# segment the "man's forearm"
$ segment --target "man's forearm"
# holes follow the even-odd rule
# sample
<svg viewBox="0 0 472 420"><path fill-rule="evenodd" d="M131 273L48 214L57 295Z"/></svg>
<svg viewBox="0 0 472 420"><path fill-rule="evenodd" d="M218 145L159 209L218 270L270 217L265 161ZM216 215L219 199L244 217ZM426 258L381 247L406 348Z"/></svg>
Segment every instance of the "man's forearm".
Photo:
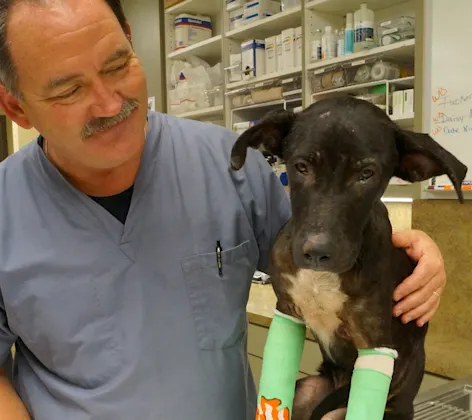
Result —
<svg viewBox="0 0 472 420"><path fill-rule="evenodd" d="M13 388L6 375L4 369L0 369L0 398L1 416L1 420L30 420L30 417L25 407Z"/></svg>

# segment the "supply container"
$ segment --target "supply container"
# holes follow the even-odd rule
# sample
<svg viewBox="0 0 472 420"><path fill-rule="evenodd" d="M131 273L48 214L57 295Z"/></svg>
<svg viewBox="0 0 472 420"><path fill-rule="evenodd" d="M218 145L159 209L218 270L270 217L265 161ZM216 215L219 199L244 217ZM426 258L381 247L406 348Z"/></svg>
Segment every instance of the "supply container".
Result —
<svg viewBox="0 0 472 420"><path fill-rule="evenodd" d="M302 27L300 26L295 28L295 67L301 67L302 65L303 42L302 31Z"/></svg>
<svg viewBox="0 0 472 420"><path fill-rule="evenodd" d="M332 27L333 26L325 26L325 31L322 37L322 59L331 59L336 57L336 53L337 39Z"/></svg>
<svg viewBox="0 0 472 420"><path fill-rule="evenodd" d="M339 29L341 30L337 31L337 56L340 57L345 55L345 33L344 29Z"/></svg>
<svg viewBox="0 0 472 420"><path fill-rule="evenodd" d="M237 8L244 6L245 1L243 0L226 0L225 2L227 11L231 11Z"/></svg>
<svg viewBox="0 0 472 420"><path fill-rule="evenodd" d="M262 103L276 100L283 99L283 87L275 85L275 86L264 87L253 89L251 91L251 96L254 103Z"/></svg>
<svg viewBox="0 0 472 420"><path fill-rule="evenodd" d="M242 79L242 66L241 53L237 53L233 54L230 54L230 65L229 78L229 82L234 82L243 80Z"/></svg>
<svg viewBox="0 0 472 420"><path fill-rule="evenodd" d="M350 54L354 52L354 31L353 14L351 13L347 13L346 18L345 40L345 55Z"/></svg>
<svg viewBox="0 0 472 420"><path fill-rule="evenodd" d="M282 31L281 36L282 34L283 50L283 57L282 57L284 65L284 70L287 70L291 68L295 67L295 28L289 28Z"/></svg>
<svg viewBox="0 0 472 420"><path fill-rule="evenodd" d="M245 22L244 17L244 7L238 7L229 12L230 30L231 30L244 26Z"/></svg>
<svg viewBox="0 0 472 420"><path fill-rule="evenodd" d="M271 74L277 72L277 53L276 36L272 36L265 39L265 70L266 74Z"/></svg>
<svg viewBox="0 0 472 420"><path fill-rule="evenodd" d="M184 13L177 16L174 21L176 42L175 47L177 49L185 48L212 37L212 25L210 16L198 15L193 15Z"/></svg>
<svg viewBox="0 0 472 420"><path fill-rule="evenodd" d="M317 61L322 59L322 33L321 29L317 29L314 34L313 39L311 43L311 62Z"/></svg>
<svg viewBox="0 0 472 420"><path fill-rule="evenodd" d="M241 44L242 66L243 79L251 79L252 77L256 77L261 76L265 74L265 41L261 39L253 39L246 41Z"/></svg>
<svg viewBox="0 0 472 420"><path fill-rule="evenodd" d="M281 34L276 36L276 44L277 64L277 71L280 72L284 70L283 49L283 39Z"/></svg>
<svg viewBox="0 0 472 420"><path fill-rule="evenodd" d="M354 13L355 33L354 48L354 52L357 52L376 47L375 39L374 24L375 19L375 15L373 11L367 7L367 3L361 3L360 9L359 9Z"/></svg>
<svg viewBox="0 0 472 420"><path fill-rule="evenodd" d="M393 43L415 38L415 19L411 17L405 17L404 16L391 20L381 22L379 30L380 44L383 45L389 45Z"/></svg>
<svg viewBox="0 0 472 420"><path fill-rule="evenodd" d="M280 12L281 8L280 2L272 0L258 0L254 1L251 1L244 4L244 16L245 24L249 24L256 21L260 20L264 18L272 16Z"/></svg>

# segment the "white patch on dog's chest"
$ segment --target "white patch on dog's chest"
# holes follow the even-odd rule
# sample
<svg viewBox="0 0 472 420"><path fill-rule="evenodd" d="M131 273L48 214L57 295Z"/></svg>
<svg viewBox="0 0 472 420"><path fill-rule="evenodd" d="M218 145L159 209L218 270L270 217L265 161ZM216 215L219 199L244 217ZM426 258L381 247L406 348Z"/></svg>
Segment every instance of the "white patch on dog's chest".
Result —
<svg viewBox="0 0 472 420"><path fill-rule="evenodd" d="M300 269L295 276L289 275L284 275L286 279L290 281L292 286L289 291L291 297L294 303L299 309L304 320L308 327L314 331L320 341L320 343L328 354L331 340L336 330L342 322L339 317L344 305L348 298L346 294L341 290L341 280L337 274L325 272L317 272L305 269Z"/></svg>

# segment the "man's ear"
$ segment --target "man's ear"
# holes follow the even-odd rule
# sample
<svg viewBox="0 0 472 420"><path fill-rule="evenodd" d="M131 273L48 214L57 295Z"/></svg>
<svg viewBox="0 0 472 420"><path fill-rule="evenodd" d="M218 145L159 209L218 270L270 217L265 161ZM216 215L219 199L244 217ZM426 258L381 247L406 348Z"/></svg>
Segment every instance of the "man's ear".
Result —
<svg viewBox="0 0 472 420"><path fill-rule="evenodd" d="M133 45L132 40L131 27L128 21L125 21L125 27L124 31L127 38L131 45L132 47Z"/></svg>
<svg viewBox="0 0 472 420"><path fill-rule="evenodd" d="M447 175L454 186L457 194L461 203L463 202L462 183L467 173L468 168L453 155L441 146L432 138L428 134L417 133L405 130L398 129L396 137L396 144L399 155L399 161L395 171L394 175L409 182L414 182L423 181L436 176Z"/></svg>
<svg viewBox="0 0 472 420"><path fill-rule="evenodd" d="M4 86L0 84L0 107L8 118L20 126L25 129L29 129L33 126L26 115L21 104L20 100L10 93Z"/></svg>
<svg viewBox="0 0 472 420"><path fill-rule="evenodd" d="M245 163L248 147L256 149L263 145L266 150L273 155L282 158L284 147L284 141L291 129L296 118L296 114L292 112L283 110L278 110L267 113L257 124L246 131L237 139L233 146L231 153L231 166L233 170L239 170Z"/></svg>

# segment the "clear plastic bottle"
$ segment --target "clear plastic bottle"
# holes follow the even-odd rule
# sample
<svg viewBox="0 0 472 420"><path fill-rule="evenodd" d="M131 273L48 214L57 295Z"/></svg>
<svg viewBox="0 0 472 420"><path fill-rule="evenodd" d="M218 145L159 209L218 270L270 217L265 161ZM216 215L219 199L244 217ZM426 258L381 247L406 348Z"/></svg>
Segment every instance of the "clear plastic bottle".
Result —
<svg viewBox="0 0 472 420"><path fill-rule="evenodd" d="M347 13L346 18L345 40L345 55L350 54L354 52L354 31L353 14L351 13Z"/></svg>
<svg viewBox="0 0 472 420"><path fill-rule="evenodd" d="M322 31L318 28L315 32L311 45L311 61L317 61L322 59Z"/></svg>
<svg viewBox="0 0 472 420"><path fill-rule="evenodd" d="M355 29L355 36L354 51L357 52L374 47L375 47L374 28L374 24L375 16L373 10L368 9L367 3L361 3L360 9L359 9L354 13Z"/></svg>
<svg viewBox="0 0 472 420"><path fill-rule="evenodd" d="M331 59L336 57L336 49L337 42L336 35L334 34L332 26L326 26L324 34L322 38L322 59Z"/></svg>
<svg viewBox="0 0 472 420"><path fill-rule="evenodd" d="M345 55L345 30L343 29L339 29L341 30L337 31L337 56L340 57Z"/></svg>

